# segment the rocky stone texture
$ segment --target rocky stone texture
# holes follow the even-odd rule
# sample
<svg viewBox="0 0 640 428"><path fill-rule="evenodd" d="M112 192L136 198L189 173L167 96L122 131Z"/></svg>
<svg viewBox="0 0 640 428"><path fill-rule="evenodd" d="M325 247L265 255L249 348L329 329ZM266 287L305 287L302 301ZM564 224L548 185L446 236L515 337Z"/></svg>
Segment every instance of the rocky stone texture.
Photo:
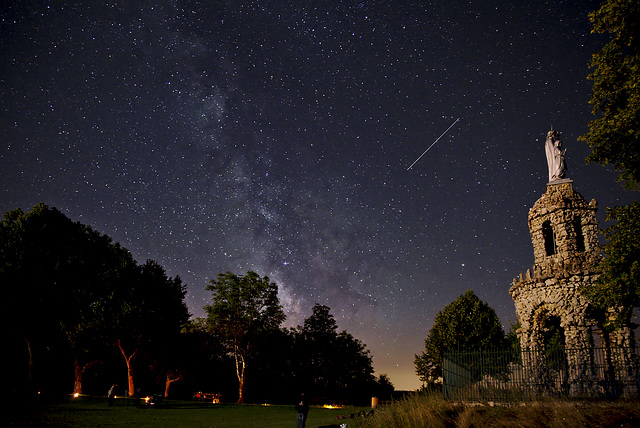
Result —
<svg viewBox="0 0 640 428"><path fill-rule="evenodd" d="M514 280L509 292L515 303L516 312L521 325L519 333L522 348L529 350L541 349L547 321L553 317L559 319L565 335L565 347L571 348L591 347L591 327L595 322L588 317L588 303L578 290L584 285L593 284L599 275L595 267L599 257L598 236L598 227L596 217L597 204L595 200L589 202L572 188L572 180L558 180L548 184L546 191L529 211L529 228L534 250L534 266Z"/></svg>
<svg viewBox="0 0 640 428"><path fill-rule="evenodd" d="M639 392L637 380L640 373L638 359L634 349L635 340L631 324L609 333L599 331L606 356L607 366L604 379L593 363L593 347L592 326L598 326L598 320L590 318L589 303L580 292L581 287L593 285L600 274L595 266L599 260L598 231L596 216L597 205L594 199L590 203L573 189L572 181L564 179L548 183L546 191L529 211L529 228L533 246L535 263L533 267L515 278L509 292L515 303L516 313L520 323L518 334L523 352L522 359L523 368L534 389L542 394L549 394L556 390L576 396L581 394L637 397ZM566 365L564 371L551 373L544 351L545 334L553 323L558 323L564 333L565 349L573 351L566 354ZM607 314L611 319L615 319L619 309L611 308ZM625 386L613 388L613 384Z"/></svg>

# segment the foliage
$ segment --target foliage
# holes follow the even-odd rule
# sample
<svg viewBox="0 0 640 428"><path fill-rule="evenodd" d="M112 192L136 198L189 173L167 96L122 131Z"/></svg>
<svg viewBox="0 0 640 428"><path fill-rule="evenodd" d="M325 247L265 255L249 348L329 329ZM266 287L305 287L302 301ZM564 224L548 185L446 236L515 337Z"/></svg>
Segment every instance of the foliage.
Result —
<svg viewBox="0 0 640 428"><path fill-rule="evenodd" d="M437 358L424 351L419 355L415 355L414 364L419 380L422 382L424 387L431 388L442 384L442 374L441 367L435 363Z"/></svg>
<svg viewBox="0 0 640 428"><path fill-rule="evenodd" d="M231 358L227 355L226 350L218 336L212 333L205 318L194 318L184 325L181 336L182 347L179 351L185 360L184 364L187 369L183 381L175 386L185 391L184 398L190 398L195 392L220 393L226 401L237 393L237 378L233 369L234 364Z"/></svg>
<svg viewBox="0 0 640 428"><path fill-rule="evenodd" d="M300 391L296 384L296 376L299 372L299 361L294 332L288 329L275 329L261 335L255 343L255 350L251 365L248 370L248 376L251 380L246 392L247 401L255 402L268 402L274 404L292 403Z"/></svg>
<svg viewBox="0 0 640 428"><path fill-rule="evenodd" d="M590 100L594 114L600 116L590 122L588 133L580 137L593 148L586 161L613 165L620 173L619 178L627 188L638 190L640 180L640 3L635 0L606 0L599 9L591 13L590 19L593 25L593 33L611 33L611 39L600 51L593 55L590 66L592 71L589 77L593 82L593 90Z"/></svg>
<svg viewBox="0 0 640 428"><path fill-rule="evenodd" d="M330 312L330 307L316 303L312 309L312 315L308 318L304 320L301 332L311 340L318 342L328 342L334 339L337 333L338 327L334 317Z"/></svg>
<svg viewBox="0 0 640 428"><path fill-rule="evenodd" d="M183 324L187 322L189 315L184 299L186 288L179 277L169 279L163 267L153 260L148 260L143 266L135 266L128 281L124 281L117 285L109 296L109 301L106 309L110 326L104 330L110 341L117 345L125 361L128 374L128 388L130 397L135 395L133 376L133 362L139 352L155 348L155 352L162 352L162 343L170 343L180 331Z"/></svg>
<svg viewBox="0 0 640 428"><path fill-rule="evenodd" d="M305 320L302 325L292 329L277 328L277 323L272 323L272 327L251 333L249 356L243 370L243 361L241 355L236 359L240 373L252 381L245 383L245 389L242 393L244 402L292 403L300 392L306 391L312 399L323 404L336 402L349 403L368 402L378 390L387 391L390 396L394 386L382 377L382 383L378 383L373 375L372 358L365 344L346 331L338 332L338 326L328 306L315 304L310 317ZM225 334L225 326L208 319L193 319L185 329L187 333L198 337L209 345L202 344L201 352L208 353L209 365L224 366L226 371L197 384L206 392L220 392L230 383L228 379L221 379L234 364L227 366L226 354L235 360L233 339ZM229 299L221 299L219 313L230 313L229 303ZM193 370L206 373L201 362L194 362ZM229 278L240 281L240 277L235 278L228 273L218 277ZM219 296L228 295L228 291L220 290ZM225 394L226 401L236 394ZM202 361L203 356L194 356L198 361Z"/></svg>
<svg viewBox="0 0 640 428"><path fill-rule="evenodd" d="M310 390L314 396L341 402L358 400L369 399L376 386L376 382L373 375L372 358L364 343L345 331L338 333L338 327L334 317L330 312L330 308L324 305L316 304L312 309L312 315L304 321L303 326L298 328L296 353L298 357L299 373L299 389Z"/></svg>
<svg viewBox="0 0 640 428"><path fill-rule="evenodd" d="M337 349L337 331L338 327L334 317L330 313L330 308L324 305L315 304L310 317L304 320L303 326L299 327L297 338L297 353L298 359L297 363L300 368L298 389L305 390L312 389L315 396L331 396L335 389L335 377L328 374L336 372L339 363L335 357L334 353Z"/></svg>
<svg viewBox="0 0 640 428"><path fill-rule="evenodd" d="M135 334L135 341L144 336L146 340L179 331L180 323L185 322L189 316L183 301L186 290L178 279L168 279L162 268L153 261L139 267L128 251L88 226L72 221L59 211L44 204L38 204L27 214L18 209L6 213L0 225L0 283L3 288L4 297L0 306L0 319L8 328L6 345L13 351L12 360L26 359L26 375L17 375L11 382L17 385L24 384L41 391L44 382L47 387L59 381L45 381L64 374L65 361L70 358L74 361L75 371L74 392L82 392L82 376L87 367L97 367L97 362L111 361L115 343L125 339L126 335Z"/></svg>
<svg viewBox="0 0 640 428"><path fill-rule="evenodd" d="M505 337L505 347L511 351L512 355L513 362L517 364L522 364L521 345L520 340L518 334L518 330L521 326L519 320L515 322L510 322L510 328L508 332Z"/></svg>
<svg viewBox="0 0 640 428"><path fill-rule="evenodd" d="M336 360L341 363L336 372L336 385L338 389L338 393L334 395L342 402L346 401L360 403L364 400L368 400L376 388L376 381L373 374L372 357L365 344L346 331L342 331L337 338L337 347L335 354Z"/></svg>
<svg viewBox="0 0 640 428"><path fill-rule="evenodd" d="M83 379L89 379L88 393L103 395L113 383L119 384L118 393L128 392L157 393L171 389L171 396L191 397L195 391L221 393L226 401L235 396L237 378L245 386L245 370L251 380L249 391L258 402L290 403L303 384L318 392L315 396L326 402L366 401L379 390L388 391L394 387L384 376L377 383L373 375L372 358L364 343L345 331L340 332L328 306L316 305L302 326L290 330L279 328L285 318L279 303L276 284L251 272L244 276L223 273L207 287L213 294L212 303L206 307L208 318L188 321L189 314L184 301L186 288L179 277L170 278L161 265L151 259L140 266L127 250L90 227L71 220L55 208L40 204L27 213L17 210L7 212L0 224L0 284L3 288L0 316L5 327L0 332L8 361L5 393L8 398L21 400L29 392L42 391L42 397L56 393L83 392ZM32 390L19 390L25 384Z"/></svg>
<svg viewBox="0 0 640 428"><path fill-rule="evenodd" d="M608 33L611 39L600 51L593 55L589 77L593 82L593 90L590 101L593 107L593 113L599 116L590 122L588 133L580 137L593 148L586 161L613 165L619 172L618 180L623 182L626 188L640 191L640 3L635 0L606 0L599 9L589 14L593 27L593 33ZM600 319L605 330L613 330L629 322L633 307L640 306L638 256L640 252L640 205L636 202L628 206L608 209L607 220L619 222L604 231L607 241L604 247L605 256L599 267L603 273L594 287L585 288L581 291L593 302L594 312ZM609 320L608 310L613 310L617 315L615 320Z"/></svg>
<svg viewBox="0 0 640 428"><path fill-rule="evenodd" d="M590 299L595 307L601 311L605 311L609 308L618 308L619 317L604 326L609 329L614 329L622 323L629 322L632 308L640 305L640 202L635 202L627 206L618 207L608 210L607 219L617 223L605 230L605 236L608 240L604 250L605 256L599 266L602 272L595 286L585 288L581 291Z"/></svg>
<svg viewBox="0 0 640 428"><path fill-rule="evenodd" d="M507 348L512 349L515 353L520 353L521 346L518 334L518 330L521 326L519 320L515 322L510 322L510 328L508 332L505 337L505 344Z"/></svg>
<svg viewBox="0 0 640 428"><path fill-rule="evenodd" d="M40 203L27 213L17 210L7 212L0 226L0 278L5 298L0 310L3 323L10 326L14 333L24 339L30 357L28 378L37 384L43 380L31 376L31 369L38 369L43 361L55 360L55 352L61 352L62 348L69 348L78 367L85 367L91 363L90 349L103 349L99 331L105 326L95 303L117 279L118 266L124 260L133 261L128 252L112 242L110 238L95 231L89 227L72 221L59 211ZM76 379L76 388L81 387L81 379ZM83 370L78 370L75 376L81 376ZM14 323L15 319L21 319L21 323ZM28 312L31 316L23 317Z"/></svg>
<svg viewBox="0 0 640 428"><path fill-rule="evenodd" d="M463 349L467 350L497 347L503 346L505 341L505 334L495 311L477 297L471 290L467 290L464 294L437 313L434 323L425 342L425 351L415 357L414 363L420 380L428 384L436 383L442 375L442 351Z"/></svg>
<svg viewBox="0 0 640 428"><path fill-rule="evenodd" d="M395 388L393 384L387 374L381 374L377 381L376 396L381 400L389 400L392 398Z"/></svg>
<svg viewBox="0 0 640 428"><path fill-rule="evenodd" d="M272 330L278 329L285 319L284 313L278 299L277 286L266 277L260 278L255 272L249 271L246 275L240 276L230 273L219 274L216 280L212 280L206 289L212 292L212 303L204 307L208 315L207 321L211 330L218 334L228 353L234 357L236 365L236 372L239 383L239 403L244 402L245 372L248 362L252 357L255 344L260 336Z"/></svg>

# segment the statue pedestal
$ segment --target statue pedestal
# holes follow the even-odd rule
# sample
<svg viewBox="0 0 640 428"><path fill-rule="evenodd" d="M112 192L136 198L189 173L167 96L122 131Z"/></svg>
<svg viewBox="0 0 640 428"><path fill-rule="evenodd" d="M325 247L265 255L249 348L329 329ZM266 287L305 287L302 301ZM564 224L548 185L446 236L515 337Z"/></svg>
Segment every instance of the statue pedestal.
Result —
<svg viewBox="0 0 640 428"><path fill-rule="evenodd" d="M551 181L547 183L547 186L552 185L567 183L572 183L573 181L573 180L568 178L564 178L562 179L558 179Z"/></svg>

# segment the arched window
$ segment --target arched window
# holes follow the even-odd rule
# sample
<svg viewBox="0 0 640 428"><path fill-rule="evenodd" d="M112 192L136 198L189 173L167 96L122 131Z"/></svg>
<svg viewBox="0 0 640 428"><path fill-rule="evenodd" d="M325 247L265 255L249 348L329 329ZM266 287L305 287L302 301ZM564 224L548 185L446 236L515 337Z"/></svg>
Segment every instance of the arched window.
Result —
<svg viewBox="0 0 640 428"><path fill-rule="evenodd" d="M577 216L573 218L573 226L576 238L576 251L581 252L585 252L585 242L583 233L582 229L581 218Z"/></svg>
<svg viewBox="0 0 640 428"><path fill-rule="evenodd" d="M550 256L556 254L556 247L554 235L552 227L550 221L545 221L542 226L542 231L544 240L544 244L546 256Z"/></svg>

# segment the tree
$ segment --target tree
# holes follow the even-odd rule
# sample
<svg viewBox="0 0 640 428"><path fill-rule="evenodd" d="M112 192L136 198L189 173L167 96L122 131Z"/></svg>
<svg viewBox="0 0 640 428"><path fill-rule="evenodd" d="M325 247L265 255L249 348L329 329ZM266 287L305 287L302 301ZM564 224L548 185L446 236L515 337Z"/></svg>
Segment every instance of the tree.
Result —
<svg viewBox="0 0 640 428"><path fill-rule="evenodd" d="M0 224L0 281L5 297L0 304L0 320L9 330L10 349L20 351L15 339L20 338L24 344L28 370L24 384L32 384L32 372L38 361L55 361L48 375L55 376L63 370L55 370L70 353L74 360L74 393L81 393L83 373L107 355L107 343L113 341L118 344L127 362L131 363L138 349L125 353L125 343L132 347L131 343L152 338L159 343L159 337L171 337L189 317L184 300L186 290L179 278L171 279L167 277L162 267L151 261L140 267L127 250L112 242L111 238L67 217L59 211L44 204L38 204L28 213L17 210L7 212Z"/></svg>
<svg viewBox="0 0 640 428"><path fill-rule="evenodd" d="M6 299L0 310L4 325L8 325L24 340L29 358L27 384L32 379L31 373L39 354L48 353L47 360L52 360L51 349L60 348L64 342L74 358L75 371L74 392L82 393L82 375L87 368L95 365L97 361L92 350L101 345L96 338L103 324L94 304L114 280L122 258L130 258L130 254L116 244L112 243L110 238L97 232L90 227L71 220L59 211L41 203L27 213L17 210L7 212L0 226L0 282L3 286ZM29 304L29 318L22 315L28 311L22 305Z"/></svg>
<svg viewBox="0 0 640 428"><path fill-rule="evenodd" d="M377 397L383 400L390 400L393 398L393 394L395 390L395 388L393 384L390 380L387 374L381 374L377 381L377 387L376 389L377 393Z"/></svg>
<svg viewBox="0 0 640 428"><path fill-rule="evenodd" d="M415 367L418 378L423 384L423 387L427 387L431 388L442 383L442 374L440 366L436 364L437 357L429 354L424 350L420 355L415 355L414 362Z"/></svg>
<svg viewBox="0 0 640 428"><path fill-rule="evenodd" d="M227 370L233 366L233 362L222 344L219 336L213 333L205 318L198 317L190 320L182 329L182 347L180 351L186 357L184 383L191 393L200 391L220 393L225 397L229 397L237 391L235 383L237 378L232 370Z"/></svg>
<svg viewBox="0 0 640 428"><path fill-rule="evenodd" d="M416 355L414 362L417 374L421 381L430 384L436 383L442 375L442 355L444 351L457 350L465 350L501 347L505 342L505 334L500 322L494 310L476 296L470 289L436 314L434 323L425 342L425 350L420 355Z"/></svg>
<svg viewBox="0 0 640 428"><path fill-rule="evenodd" d="M304 321L303 326L298 328L298 350L301 377L299 381L303 389L311 388L316 396L339 401L343 401L347 399L359 401L358 397L368 396L375 388L375 379L373 375L372 358L364 343L354 337L346 331L338 332L338 326L328 306L317 304L312 309L312 315Z"/></svg>
<svg viewBox="0 0 640 428"><path fill-rule="evenodd" d="M335 354L338 326L328 306L315 304L309 317L303 321L303 325L298 327L297 344L300 361L299 380L301 390L313 389L313 393L318 396L325 397L332 395L334 388L332 384L338 362Z"/></svg>
<svg viewBox="0 0 640 428"><path fill-rule="evenodd" d="M600 116L589 123L589 132L580 138L588 143L592 149L586 161L612 165L620 172L619 179L630 189L639 190L640 172L640 3L635 0L607 0L602 4L601 8L591 13L590 18L593 25L593 33L610 33L612 38L601 50L593 55L590 66L592 71L589 77L593 82L593 90L590 100L593 114Z"/></svg>
<svg viewBox="0 0 640 428"><path fill-rule="evenodd" d="M245 397L250 397L254 402L287 403L292 403L301 391L296 384L296 378L299 373L298 367L300 360L295 345L295 333L290 329L281 328L271 330L260 335L255 342L253 356L247 375L251 380L245 392Z"/></svg>
<svg viewBox="0 0 640 428"><path fill-rule="evenodd" d="M167 276L163 267L153 260L148 260L143 266L136 265L126 278L120 283L118 289L110 296L105 309L109 314L112 327L109 333L111 341L115 343L123 358L127 368L128 390L129 397L135 395L134 378L134 360L144 348L158 350L161 342L171 343L171 339L180 333L182 326L188 321L189 315L184 299L186 288L179 277L171 278Z"/></svg>
<svg viewBox="0 0 640 428"><path fill-rule="evenodd" d="M204 307L208 315L207 322L210 329L218 334L226 348L228 353L234 357L237 378L239 383L238 392L238 403L243 403L246 384L246 371L248 362L251 358L255 343L261 335L273 330L279 329L286 318L278 299L278 287L266 277L260 278L257 273L250 271L245 276L239 276L228 272L221 274L207 286L207 290L212 291L212 303Z"/></svg>
<svg viewBox="0 0 640 428"><path fill-rule="evenodd" d="M605 230L605 236L608 241L604 248L604 257L599 266L602 272L595 286L585 288L581 290L591 301L596 310L603 314L610 308L616 308L617 318L610 320L605 316L604 327L609 331L617 328L630 321L633 307L640 307L640 202L635 202L627 206L621 206L608 210L607 219L617 223Z"/></svg>
<svg viewBox="0 0 640 428"><path fill-rule="evenodd" d="M334 317L330 312L330 307L316 303L312 309L312 314L309 318L305 319L302 327L302 331L310 339L314 341L328 342L334 339L337 333L338 327Z"/></svg>
<svg viewBox="0 0 640 428"><path fill-rule="evenodd" d="M334 376L335 380L336 391L332 395L342 401L349 399L353 402L363 404L369 400L376 388L376 381L372 364L372 356L364 343L354 337L346 331L343 331L337 335L335 354L335 360L337 364Z"/></svg>
<svg viewBox="0 0 640 428"><path fill-rule="evenodd" d="M84 261L79 265L74 266L73 283L75 297L73 305L73 316L60 318L60 325L74 357L74 395L83 393L82 382L86 370L101 362L104 355L107 351L103 337L103 332L109 329L109 319L105 317L98 302L113 289L113 285L121 282L127 265L135 266L135 262L129 252L117 244L113 244L108 236L99 234L88 227L88 232L83 244L78 247L77 258Z"/></svg>
<svg viewBox="0 0 640 428"><path fill-rule="evenodd" d="M593 27L592 33L610 34L611 39L601 50L593 55L590 66L592 71L588 77L594 82L590 102L593 114L598 116L589 123L589 132L580 138L588 143L593 151L587 156L587 162L597 162L604 165L611 164L619 173L618 181L622 181L627 189L640 191L640 3L635 0L606 0L599 9L589 14ZM607 210L607 219L618 223L605 230L606 243L604 247L604 257L599 266L602 272L595 287L585 287L581 291L591 299L596 312L600 313L602 325L608 331L629 323L633 307L639 305L640 274L637 260L640 253L640 210L638 201L630 205ZM618 317L612 323L606 313L612 308Z"/></svg>

